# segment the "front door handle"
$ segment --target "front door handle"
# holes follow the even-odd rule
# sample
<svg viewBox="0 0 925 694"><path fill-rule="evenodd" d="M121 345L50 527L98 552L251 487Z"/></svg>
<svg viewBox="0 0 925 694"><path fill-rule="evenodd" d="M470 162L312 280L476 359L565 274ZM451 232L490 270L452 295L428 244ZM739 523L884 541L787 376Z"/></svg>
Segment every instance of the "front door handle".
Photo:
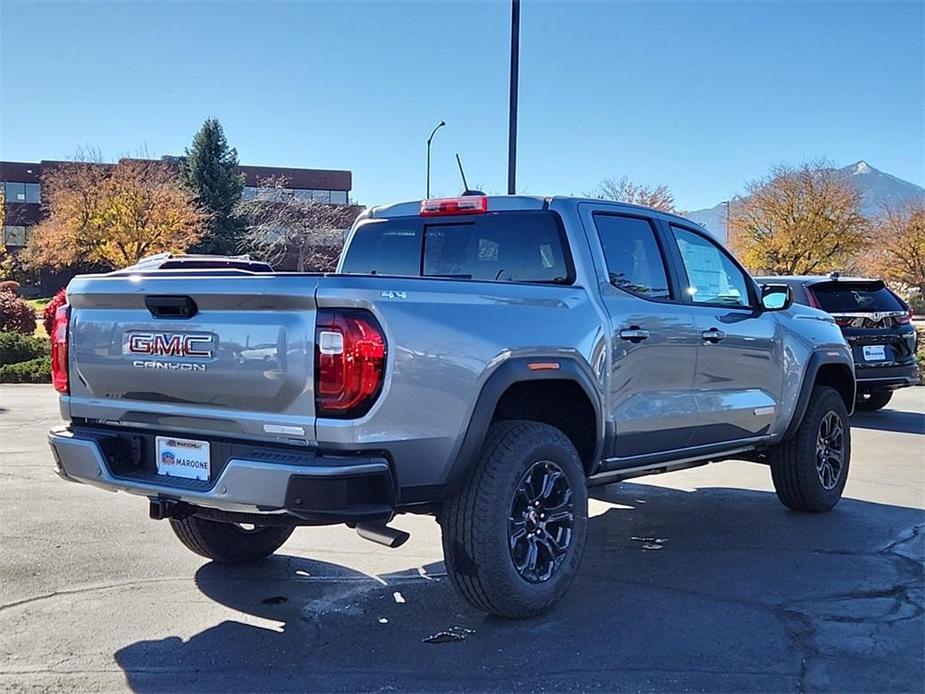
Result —
<svg viewBox="0 0 925 694"><path fill-rule="evenodd" d="M649 332L636 326L632 326L628 329L624 329L619 332L619 337L624 340L627 340L633 343L638 343L648 338L649 336Z"/></svg>
<svg viewBox="0 0 925 694"><path fill-rule="evenodd" d="M714 344L719 342L725 338L725 333L717 328L711 328L711 329L702 331L701 335L703 340Z"/></svg>

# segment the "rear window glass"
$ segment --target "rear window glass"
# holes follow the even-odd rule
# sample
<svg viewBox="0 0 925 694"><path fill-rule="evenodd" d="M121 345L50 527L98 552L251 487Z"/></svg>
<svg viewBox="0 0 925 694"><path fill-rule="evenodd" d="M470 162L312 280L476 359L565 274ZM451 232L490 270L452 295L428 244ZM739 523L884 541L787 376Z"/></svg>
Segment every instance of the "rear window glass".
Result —
<svg viewBox="0 0 925 694"><path fill-rule="evenodd" d="M400 219L369 222L358 228L345 257L341 272L352 274L382 274L508 282L569 283L573 277L563 231L554 214L546 211L501 213L443 221L430 219Z"/></svg>
<svg viewBox="0 0 925 694"><path fill-rule="evenodd" d="M371 274L409 276L416 276L420 274L421 228L386 220L372 220L358 227L351 242L341 272L353 274Z"/></svg>
<svg viewBox="0 0 925 694"><path fill-rule="evenodd" d="M818 300L822 309L830 313L885 312L898 312L906 310L899 299L886 288L882 282L856 283L844 282L829 282L811 285L810 289Z"/></svg>

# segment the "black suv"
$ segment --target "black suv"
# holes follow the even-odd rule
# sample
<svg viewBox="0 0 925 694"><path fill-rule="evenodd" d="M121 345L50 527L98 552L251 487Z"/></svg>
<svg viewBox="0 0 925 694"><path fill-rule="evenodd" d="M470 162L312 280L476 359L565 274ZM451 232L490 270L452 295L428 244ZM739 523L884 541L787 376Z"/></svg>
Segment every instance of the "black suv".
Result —
<svg viewBox="0 0 925 694"><path fill-rule="evenodd" d="M794 301L826 311L834 317L853 353L857 382L856 408L860 410L876 410L885 406L891 399L893 390L918 383L919 377L916 365L916 332L912 323L912 311L906 303L886 286L882 280L839 276L835 273L829 276L792 276L756 278L759 283L787 284L792 288Z"/></svg>

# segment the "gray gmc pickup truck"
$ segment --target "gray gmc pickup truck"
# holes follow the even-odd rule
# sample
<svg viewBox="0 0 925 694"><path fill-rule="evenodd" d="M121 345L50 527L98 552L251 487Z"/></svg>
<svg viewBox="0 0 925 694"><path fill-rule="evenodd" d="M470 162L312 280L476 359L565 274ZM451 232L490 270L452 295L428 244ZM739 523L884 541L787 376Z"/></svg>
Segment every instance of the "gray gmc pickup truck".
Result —
<svg viewBox="0 0 925 694"><path fill-rule="evenodd" d="M569 198L465 196L372 208L355 221L335 274L278 273L245 259L163 256L111 274L79 276L70 283L53 332L53 378L67 426L49 433L57 471L68 480L149 497L151 518L168 519L178 537L191 551L220 562L255 562L279 549L297 525L346 524L367 538L395 547L408 535L387 525L397 513L433 513L441 526L447 571L462 596L482 610L513 618L539 614L563 596L578 570L586 535L588 487L730 459L767 464L780 501L795 511L825 512L838 503L848 475L850 452L849 414L856 398L852 355L831 316L794 303L787 285L759 284L707 232L683 218L627 204Z"/></svg>

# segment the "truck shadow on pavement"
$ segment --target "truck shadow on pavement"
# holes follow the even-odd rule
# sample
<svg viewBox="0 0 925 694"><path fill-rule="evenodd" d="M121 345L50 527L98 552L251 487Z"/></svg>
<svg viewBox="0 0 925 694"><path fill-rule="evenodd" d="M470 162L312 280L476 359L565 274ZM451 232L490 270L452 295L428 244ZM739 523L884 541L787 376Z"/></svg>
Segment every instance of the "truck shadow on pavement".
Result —
<svg viewBox="0 0 925 694"><path fill-rule="evenodd" d="M595 491L587 548L579 577L560 605L543 617L517 622L490 617L469 608L454 592L439 563L379 577L365 576L340 565L281 555L253 567L231 568L212 563L200 567L194 581L204 596L240 613L185 640L178 637L132 643L114 654L134 691L435 690L475 691L624 689L738 691L920 691L923 674L923 558L925 551L925 511L845 499L830 515L814 516L787 512L771 493L717 488L690 491L626 483ZM424 640L445 630L451 634L429 644Z"/></svg>
<svg viewBox="0 0 925 694"><path fill-rule="evenodd" d="M914 412L885 409L874 412L864 412L856 411L850 420L851 426L855 428L859 428L901 433L907 433L925 435L925 414Z"/></svg>

